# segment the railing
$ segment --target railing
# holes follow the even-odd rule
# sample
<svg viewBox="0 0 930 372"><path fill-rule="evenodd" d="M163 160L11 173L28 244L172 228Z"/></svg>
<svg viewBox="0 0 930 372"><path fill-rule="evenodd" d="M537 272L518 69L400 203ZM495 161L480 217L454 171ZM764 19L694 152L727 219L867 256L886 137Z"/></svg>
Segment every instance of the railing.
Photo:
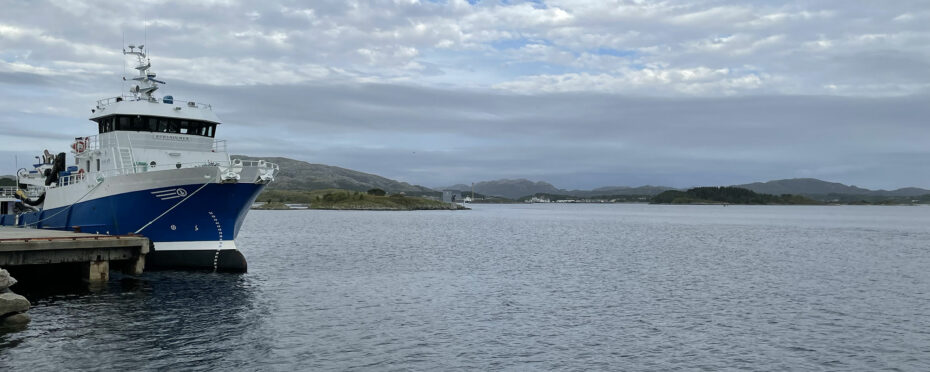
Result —
<svg viewBox="0 0 930 372"><path fill-rule="evenodd" d="M183 103L188 107L194 107L204 109L208 109L212 111L212 106L211 104L201 103L190 101L172 100L175 104L179 103Z"/></svg>
<svg viewBox="0 0 930 372"><path fill-rule="evenodd" d="M97 150L100 148L98 135L93 135L89 136L81 137L87 139L86 148L81 153L85 152ZM72 150L72 153L78 153L74 150Z"/></svg>
<svg viewBox="0 0 930 372"><path fill-rule="evenodd" d="M214 140L211 152L227 152L227 144L226 140Z"/></svg>
<svg viewBox="0 0 930 372"><path fill-rule="evenodd" d="M122 96L113 97L102 99L97 101L97 108L113 104L118 102L125 101L132 101L137 100L136 97L129 95L120 95Z"/></svg>
<svg viewBox="0 0 930 372"><path fill-rule="evenodd" d="M16 194L18 188L14 186L8 186L0 188L0 197L17 197ZM38 189L34 188L29 188L24 190L23 190L27 198L35 198L41 195Z"/></svg>
<svg viewBox="0 0 930 372"><path fill-rule="evenodd" d="M124 95L120 96L102 99L97 101L97 107L100 108L120 102L125 101L141 101L142 99L136 97L131 95ZM212 105L204 103L200 103L191 101L172 100L174 105L182 104L187 107L190 107L204 109L208 109L212 111ZM153 98L150 102L159 102L157 99Z"/></svg>
<svg viewBox="0 0 930 372"><path fill-rule="evenodd" d="M13 186L7 186L3 187L0 187L0 197L15 197L15 192L16 194L17 187Z"/></svg>
<svg viewBox="0 0 930 372"><path fill-rule="evenodd" d="M264 167L273 169L275 172L280 170L279 166L275 163L267 162L263 160L249 160L233 159L240 161L243 167Z"/></svg>

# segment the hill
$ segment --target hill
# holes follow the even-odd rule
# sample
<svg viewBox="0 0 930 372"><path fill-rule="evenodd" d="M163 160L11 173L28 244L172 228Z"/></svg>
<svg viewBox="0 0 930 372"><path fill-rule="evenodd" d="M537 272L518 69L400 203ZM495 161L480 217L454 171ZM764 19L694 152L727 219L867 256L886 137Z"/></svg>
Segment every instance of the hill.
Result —
<svg viewBox="0 0 930 372"><path fill-rule="evenodd" d="M589 191L578 190L570 191L570 195L585 197L605 195L642 195L653 196L669 190L677 190L671 187L646 185L646 186L633 187L619 186L600 187Z"/></svg>
<svg viewBox="0 0 930 372"><path fill-rule="evenodd" d="M686 191L670 190L655 196L652 200L651 204L733 204L756 205L769 205L773 204L784 205L814 205L822 203L802 196L785 194L777 195L758 193L748 189L735 187L697 187Z"/></svg>
<svg viewBox="0 0 930 372"><path fill-rule="evenodd" d="M259 158L237 155L231 157L246 160L254 160L263 159L280 165L280 171L276 176L275 181L268 185L268 190L307 190L340 189L355 191L366 191L376 187L391 193L403 192L414 195L433 195L438 193L430 188L397 181L376 175L333 166L312 163L281 157Z"/></svg>
<svg viewBox="0 0 930 372"><path fill-rule="evenodd" d="M478 193L494 196L498 196L512 199L516 199L525 196L539 193L556 194L564 194L565 190L561 190L546 182L535 182L525 179L500 179L502 180L486 181L475 183L474 190ZM470 191L472 188L466 185L460 184L442 188L444 190Z"/></svg>
<svg viewBox="0 0 930 372"><path fill-rule="evenodd" d="M888 191L889 190L872 190L861 188L854 186L848 186L840 183L823 181L818 179L810 178L797 178L752 183L732 186L751 190L755 192L775 195L788 194L804 195L809 196L843 195L892 196L899 196L903 197L930 194L930 190L911 187Z"/></svg>
<svg viewBox="0 0 930 372"><path fill-rule="evenodd" d="M9 175L0 175L0 186L16 186L16 180L15 176Z"/></svg>
<svg viewBox="0 0 930 372"><path fill-rule="evenodd" d="M535 195L558 195L584 198L588 197L610 195L643 195L652 196L668 190L673 190L673 188L660 186L644 186L636 187L616 186L602 187L591 190L568 190L560 189L546 182L535 182L525 179L500 179L502 180L486 181L476 183L474 189L478 193L515 199L525 198ZM470 191L472 187L464 184L458 184L450 186L438 188L444 190Z"/></svg>
<svg viewBox="0 0 930 372"><path fill-rule="evenodd" d="M263 192L255 201L268 203L255 209L288 209L285 203L305 204L311 209L352 210L449 210L451 204L420 197L405 196L400 194L387 195L374 195L363 192L331 189L310 191L282 190L271 190ZM468 209L456 204L455 209Z"/></svg>

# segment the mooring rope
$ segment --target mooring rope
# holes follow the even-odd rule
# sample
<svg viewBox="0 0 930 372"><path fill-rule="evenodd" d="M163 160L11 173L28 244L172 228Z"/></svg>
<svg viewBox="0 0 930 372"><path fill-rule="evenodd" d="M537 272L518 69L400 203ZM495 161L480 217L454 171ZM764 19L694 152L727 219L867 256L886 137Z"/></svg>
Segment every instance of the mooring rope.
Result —
<svg viewBox="0 0 930 372"><path fill-rule="evenodd" d="M134 234L139 234L143 230L167 214L181 204L187 200L212 182L208 182L201 186L193 192L189 194L177 203L155 218L147 223L143 226L134 232Z"/></svg>
<svg viewBox="0 0 930 372"><path fill-rule="evenodd" d="M104 182L100 181L95 185L86 193L79 198L77 200L61 210L49 216L42 219L29 224L24 224L18 227L24 228L31 225L37 225L41 222L45 221L54 217L68 210L96 189L100 185Z"/></svg>

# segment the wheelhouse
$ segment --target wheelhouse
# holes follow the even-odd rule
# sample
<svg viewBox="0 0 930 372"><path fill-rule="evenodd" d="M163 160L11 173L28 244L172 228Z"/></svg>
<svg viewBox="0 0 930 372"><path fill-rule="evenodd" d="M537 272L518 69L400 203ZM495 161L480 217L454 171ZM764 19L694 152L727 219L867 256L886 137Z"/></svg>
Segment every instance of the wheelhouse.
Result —
<svg viewBox="0 0 930 372"><path fill-rule="evenodd" d="M174 118L154 116L136 115L111 115L93 119L98 125L98 130L100 134L116 131L127 131L184 134L202 136L211 138L215 137L217 123L213 122L180 118Z"/></svg>

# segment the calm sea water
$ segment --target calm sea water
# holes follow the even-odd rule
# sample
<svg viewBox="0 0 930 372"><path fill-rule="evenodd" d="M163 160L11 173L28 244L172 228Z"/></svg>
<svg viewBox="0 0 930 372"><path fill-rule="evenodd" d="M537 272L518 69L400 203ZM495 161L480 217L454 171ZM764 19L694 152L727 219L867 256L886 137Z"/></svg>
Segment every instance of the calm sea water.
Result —
<svg viewBox="0 0 930 372"><path fill-rule="evenodd" d="M109 370L667 370L679 369L822 370L930 370L930 207L756 207L614 205L477 205L473 211L385 212L293 211L251 211L237 243L250 261L250 272L243 275L151 271L139 279L115 279L99 292L78 291L35 298L31 325L23 332L0 335L0 370L104 369Z"/></svg>

